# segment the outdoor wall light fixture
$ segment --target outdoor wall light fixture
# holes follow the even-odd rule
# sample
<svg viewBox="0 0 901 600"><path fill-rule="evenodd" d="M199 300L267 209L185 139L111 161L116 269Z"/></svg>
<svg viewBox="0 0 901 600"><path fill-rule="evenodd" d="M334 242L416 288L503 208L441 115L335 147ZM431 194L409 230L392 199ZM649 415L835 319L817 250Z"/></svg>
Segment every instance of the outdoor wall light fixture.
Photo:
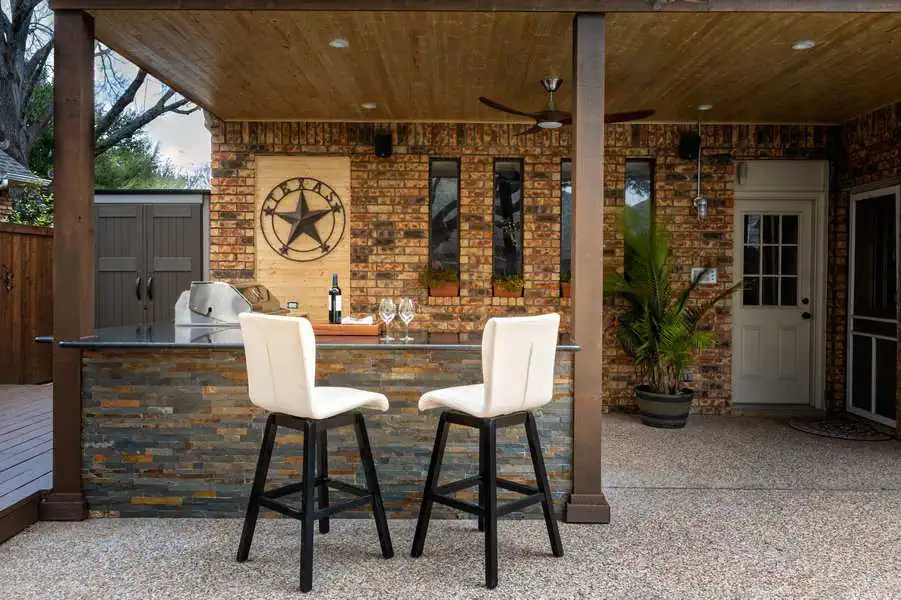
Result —
<svg viewBox="0 0 901 600"><path fill-rule="evenodd" d="M697 212L698 220L706 218L708 213L708 201L702 194L701 186L702 168L702 162L703 144L699 144L697 155L697 181L696 196L693 201L693 205ZM698 139L701 140L701 114L714 108L711 104L702 104L697 107L699 112L698 119Z"/></svg>

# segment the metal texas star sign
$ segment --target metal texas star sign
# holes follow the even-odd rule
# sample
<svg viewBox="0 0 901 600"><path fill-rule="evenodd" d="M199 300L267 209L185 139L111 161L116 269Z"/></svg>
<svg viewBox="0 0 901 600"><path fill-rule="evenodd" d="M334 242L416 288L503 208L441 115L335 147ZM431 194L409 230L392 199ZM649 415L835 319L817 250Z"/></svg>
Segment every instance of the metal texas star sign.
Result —
<svg viewBox="0 0 901 600"><path fill-rule="evenodd" d="M327 255L338 245L343 237L346 225L346 216L340 196L327 184L316 179L305 177L297 177L284 181L272 189L263 202L260 215L260 225L265 240L272 249L289 260L300 262L314 261Z"/></svg>

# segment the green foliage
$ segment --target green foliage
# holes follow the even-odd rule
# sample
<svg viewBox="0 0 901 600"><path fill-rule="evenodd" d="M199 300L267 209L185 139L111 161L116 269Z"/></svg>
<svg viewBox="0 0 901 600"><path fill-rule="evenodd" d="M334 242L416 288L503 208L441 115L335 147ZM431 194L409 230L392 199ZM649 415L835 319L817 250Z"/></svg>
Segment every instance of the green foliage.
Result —
<svg viewBox="0 0 901 600"><path fill-rule="evenodd" d="M419 282L423 287L428 288L437 284L445 282L458 282L458 270L449 266L427 266L419 273Z"/></svg>
<svg viewBox="0 0 901 600"><path fill-rule="evenodd" d="M10 223L40 226L53 226L54 196L46 189L37 185L29 185L20 187L10 188L10 192L12 203L12 211L8 219Z"/></svg>
<svg viewBox="0 0 901 600"><path fill-rule="evenodd" d="M158 148L145 136L139 135L123 142L97 157L95 163L95 185L97 189L177 189L186 188L188 184L187 179L179 174L174 167L160 156Z"/></svg>
<svg viewBox="0 0 901 600"><path fill-rule="evenodd" d="M522 291L524 284L524 280L522 276L517 274L510 274L508 275L495 275L493 281L501 288L508 292L515 292Z"/></svg>
<svg viewBox="0 0 901 600"><path fill-rule="evenodd" d="M699 329L700 320L718 302L732 293L738 286L729 288L698 304L689 302L702 277L698 277L683 289L676 289L673 273L675 259L670 251L668 234L659 222L651 229L634 220L643 218L633 211L627 209L623 214L621 225L626 244L625 271L628 276L618 273L609 274L604 281L605 295L617 298L625 304L625 312L617 319L616 340L638 368L640 378L654 393L679 394L684 372L693 364L696 353L713 344L713 334Z"/></svg>
<svg viewBox="0 0 901 600"><path fill-rule="evenodd" d="M45 179L52 179L54 140L54 125L52 119L48 124L32 142L30 148L28 158L28 167L31 172ZM26 123L30 125L39 119L49 108L53 101L53 87L50 81L43 77L40 82L36 84L30 102L26 111Z"/></svg>
<svg viewBox="0 0 901 600"><path fill-rule="evenodd" d="M571 273L568 271L562 271L560 277L560 282L563 283L570 283L571 281Z"/></svg>

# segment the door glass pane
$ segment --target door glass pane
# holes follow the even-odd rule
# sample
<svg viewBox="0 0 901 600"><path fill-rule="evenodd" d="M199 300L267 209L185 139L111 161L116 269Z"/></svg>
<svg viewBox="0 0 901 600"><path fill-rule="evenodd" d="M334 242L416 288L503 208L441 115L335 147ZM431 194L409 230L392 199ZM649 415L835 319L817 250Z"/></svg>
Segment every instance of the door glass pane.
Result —
<svg viewBox="0 0 901 600"><path fill-rule="evenodd" d="M744 240L745 244L760 245L760 215L746 215L744 219L745 222L744 227Z"/></svg>
<svg viewBox="0 0 901 600"><path fill-rule="evenodd" d="M782 215L782 235L781 244L798 244L799 226L799 217L796 215Z"/></svg>
<svg viewBox="0 0 901 600"><path fill-rule="evenodd" d="M876 414L894 420L896 416L897 364L897 342L878 339L877 343L876 356Z"/></svg>
<svg viewBox="0 0 901 600"><path fill-rule="evenodd" d="M763 246L763 275L779 275L779 246Z"/></svg>
<svg viewBox="0 0 901 600"><path fill-rule="evenodd" d="M791 246L782 246L781 251L781 275L798 275L798 248Z"/></svg>
<svg viewBox="0 0 901 600"><path fill-rule="evenodd" d="M743 295L743 299L742 301L744 306L758 306L760 303L760 277L744 277Z"/></svg>
<svg viewBox="0 0 901 600"><path fill-rule="evenodd" d="M854 407L870 412L872 408L872 351L872 338L854 335L852 343L852 367L851 402Z"/></svg>
<svg viewBox="0 0 901 600"><path fill-rule="evenodd" d="M764 277L762 281L762 305L767 306L776 306L779 304L778 293L778 287L779 277Z"/></svg>
<svg viewBox="0 0 901 600"><path fill-rule="evenodd" d="M779 244L779 215L764 215L763 220L763 244Z"/></svg>
<svg viewBox="0 0 901 600"><path fill-rule="evenodd" d="M749 246L744 246L743 269L743 274L748 275L755 275L760 273L760 255L759 248L755 246Z"/></svg>
<svg viewBox="0 0 901 600"><path fill-rule="evenodd" d="M897 237L894 194L855 201L854 270L853 298L855 314L880 318L897 319L897 311L895 300L897 281L896 251Z"/></svg>
<svg viewBox="0 0 901 600"><path fill-rule="evenodd" d="M781 277L781 289L780 306L797 306L797 278L793 277Z"/></svg>

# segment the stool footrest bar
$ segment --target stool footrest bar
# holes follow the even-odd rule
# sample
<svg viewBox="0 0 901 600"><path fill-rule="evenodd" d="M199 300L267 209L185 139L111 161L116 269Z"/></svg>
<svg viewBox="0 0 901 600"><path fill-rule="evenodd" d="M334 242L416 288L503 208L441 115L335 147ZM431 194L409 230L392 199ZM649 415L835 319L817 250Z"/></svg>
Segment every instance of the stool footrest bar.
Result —
<svg viewBox="0 0 901 600"><path fill-rule="evenodd" d="M335 505L330 506L319 510L315 512L315 519L317 520L328 517L337 513L357 508L368 505L372 502L372 495L367 495L362 497L357 498Z"/></svg>
<svg viewBox="0 0 901 600"><path fill-rule="evenodd" d="M324 480L330 488L347 493L362 497L365 496L371 499L371 495L369 491L361 487L350 484L345 482L332 479Z"/></svg>
<svg viewBox="0 0 901 600"><path fill-rule="evenodd" d="M436 487L433 493L443 495L453 493L479 484L482 480L481 475L468 478L449 483Z"/></svg>
<svg viewBox="0 0 901 600"><path fill-rule="evenodd" d="M497 478L496 481L498 487L514 492L526 495L532 495L541 492L538 488L533 487L518 483L507 479Z"/></svg>
<svg viewBox="0 0 901 600"><path fill-rule="evenodd" d="M543 493L537 491L535 494L529 495L507 503L497 507L497 514L499 517L541 502L544 498Z"/></svg>
<svg viewBox="0 0 901 600"><path fill-rule="evenodd" d="M303 512L300 510L285 504L264 496L261 496L258 501L260 505L284 515L296 519L303 519Z"/></svg>
<svg viewBox="0 0 901 600"><path fill-rule="evenodd" d="M445 496L438 495L434 493L430 493L429 498L431 501L478 516L484 516L485 512L484 509L474 504Z"/></svg>

